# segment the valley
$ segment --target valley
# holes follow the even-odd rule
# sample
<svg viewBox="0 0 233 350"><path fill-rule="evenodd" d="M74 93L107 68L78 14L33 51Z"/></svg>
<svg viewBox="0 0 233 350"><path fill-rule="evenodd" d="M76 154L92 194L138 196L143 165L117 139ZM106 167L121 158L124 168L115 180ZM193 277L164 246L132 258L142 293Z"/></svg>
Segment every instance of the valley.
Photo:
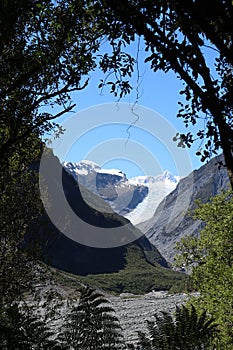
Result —
<svg viewBox="0 0 233 350"><path fill-rule="evenodd" d="M224 160L221 155L212 159L200 168L190 173L187 177L183 178L173 175L167 171L160 175L154 176L139 176L131 179L127 179L125 174L121 170L111 169L103 169L95 163L88 161L84 161L77 163L67 163L63 164L66 170L78 181L89 188L93 188L102 189L102 192L95 190L94 193L110 205L113 210L119 213L116 209L114 202L109 200L110 195L103 197L103 188L106 193L116 193L116 201L127 208L121 207L120 213L141 231L143 232L150 242L156 246L168 262L172 263L176 254L175 245L181 238L187 235L191 236L196 235L202 226L200 222L192 219L192 213L196 206L195 201L198 200L205 203L213 196L229 188L229 181L226 169L218 165ZM127 189L134 185L134 191L142 195L139 199L136 195L133 207L128 204L127 199L132 200ZM104 180L100 178L98 174L105 174ZM125 190L127 193L124 198L123 194ZM112 181L117 176L119 180ZM147 192L141 188L147 187Z"/></svg>
<svg viewBox="0 0 233 350"><path fill-rule="evenodd" d="M61 203L63 190L70 207L65 211L63 206L58 208L55 214L59 219L59 224L64 225L65 231L62 233L45 212L31 229L33 237L40 240L40 248L43 254L43 261L55 268L78 276L81 282L118 293L126 292L145 293L153 290L165 290L182 291L187 276L181 273L172 270L158 250L139 229L135 228L126 218L114 212L107 202L78 183L68 172L61 168L59 161L52 153L48 153L44 166L46 170L50 166L51 170L47 179L46 186L51 208L57 207L57 203ZM90 229L96 229L108 240L110 233L115 237L114 245L110 247L102 246L94 246L88 242L92 236ZM81 219L77 225L66 219L70 216L69 208ZM62 192L58 185L57 174L62 171ZM71 229L73 236L65 235ZM86 244L80 243L80 237L85 240ZM117 238L128 244L122 244Z"/></svg>

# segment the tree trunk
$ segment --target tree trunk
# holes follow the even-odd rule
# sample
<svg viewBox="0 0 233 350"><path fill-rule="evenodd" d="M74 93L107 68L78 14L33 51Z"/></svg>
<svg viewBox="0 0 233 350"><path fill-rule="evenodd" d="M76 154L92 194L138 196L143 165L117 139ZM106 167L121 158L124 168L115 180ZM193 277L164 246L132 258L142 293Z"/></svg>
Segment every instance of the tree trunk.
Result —
<svg viewBox="0 0 233 350"><path fill-rule="evenodd" d="M222 148L226 166L228 172L228 176L229 178L232 191L233 191L233 139L232 141L231 135L229 135L228 127L222 118L219 117L215 119L215 121L218 127L221 143Z"/></svg>

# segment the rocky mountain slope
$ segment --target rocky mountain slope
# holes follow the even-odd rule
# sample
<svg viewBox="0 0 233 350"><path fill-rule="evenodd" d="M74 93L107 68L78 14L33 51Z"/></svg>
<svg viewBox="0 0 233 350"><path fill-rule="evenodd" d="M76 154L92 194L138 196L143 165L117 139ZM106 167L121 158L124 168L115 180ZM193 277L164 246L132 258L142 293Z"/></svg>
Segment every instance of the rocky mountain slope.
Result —
<svg viewBox="0 0 233 350"><path fill-rule="evenodd" d="M91 227L103 229L105 235L109 234L110 230L120 228L123 232L122 239L130 237L135 239L135 241L126 245L116 246L112 248L99 248L79 243L78 239L71 239L62 233L54 225L48 217L46 213L38 220L34 224L31 228L31 233L28 237L28 240L33 238L40 244L42 253L43 260L48 264L58 269L82 276L91 275L89 283L93 283L95 274L99 279L98 286L103 287L108 279L108 289L111 289L113 284L116 291L126 291L136 290L138 285L145 275L148 283L142 286L140 292L148 291L152 288L156 289L169 289L175 284L179 283L184 279L183 275L175 272L169 269L166 261L162 256L154 245L150 243L146 237L126 219L112 211L108 204L77 183L72 176L62 169L58 159L48 152L44 165L45 168L49 168L50 170L47 176L45 186L49 204L51 208L56 207L57 203L61 203L62 197L58 185L59 180L56 175L62 172L62 178L63 188L67 201L75 214L84 222L88 223ZM58 207L56 216L60 221L64 220L64 229L68 229L70 224L69 217L70 213L62 206ZM73 228L77 234L85 238L87 243L89 238L88 225L84 232L81 224ZM113 273L120 279L112 278Z"/></svg>
<svg viewBox="0 0 233 350"><path fill-rule="evenodd" d="M159 205L153 217L149 220L137 225L137 227L145 233L150 242L154 244L168 261L172 263L175 253L175 245L183 236L190 235L196 235L201 227L202 223L198 221L194 221L191 216L191 212L195 207L195 201L198 199L206 203L211 197L219 193L220 191L229 187L229 182L226 169L223 167L219 167L219 162L223 161L222 155L214 158L208 163L204 165L199 169L191 173L186 177L181 179L176 189L167 196Z"/></svg>

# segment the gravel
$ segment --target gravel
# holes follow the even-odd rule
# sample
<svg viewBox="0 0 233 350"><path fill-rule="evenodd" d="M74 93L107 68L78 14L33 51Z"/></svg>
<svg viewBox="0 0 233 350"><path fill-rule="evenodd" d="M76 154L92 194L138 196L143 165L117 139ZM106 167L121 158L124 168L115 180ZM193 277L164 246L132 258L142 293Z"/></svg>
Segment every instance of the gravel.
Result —
<svg viewBox="0 0 233 350"><path fill-rule="evenodd" d="M151 292L147 294L143 295L122 294L118 297L108 296L111 301L113 306L120 321L124 336L126 341L130 343L136 343L138 339L137 332L138 330L145 331L146 329L146 320L150 320L153 319L153 315L161 311L173 312L177 306L179 306L187 300L191 296L187 294L178 294L170 295L166 292L160 291L162 292Z"/></svg>

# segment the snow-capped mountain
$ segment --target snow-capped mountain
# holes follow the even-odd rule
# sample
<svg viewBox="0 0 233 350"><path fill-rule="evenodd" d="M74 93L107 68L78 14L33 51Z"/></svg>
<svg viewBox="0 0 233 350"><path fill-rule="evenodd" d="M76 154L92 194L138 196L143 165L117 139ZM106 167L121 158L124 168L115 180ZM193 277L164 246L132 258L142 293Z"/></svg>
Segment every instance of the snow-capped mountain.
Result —
<svg viewBox="0 0 233 350"><path fill-rule="evenodd" d="M86 160L77 163L63 162L63 167L73 176L75 180L103 199L108 202L112 209L118 213L124 215L132 211L138 204L144 200L148 193L148 187L142 184L134 184L129 181L124 173L117 169L102 169L97 163Z"/></svg>
<svg viewBox="0 0 233 350"><path fill-rule="evenodd" d="M173 175L167 170L161 174L156 176L139 176L129 179L126 176L123 172L117 169L103 169L96 163L88 160L84 160L77 163L66 162L62 164L68 172L81 184L86 187L94 193L98 195L109 203L113 210L129 219L134 225L150 219L154 214L157 207L164 197L174 190L179 181L179 177Z"/></svg>
<svg viewBox="0 0 233 350"><path fill-rule="evenodd" d="M163 172L164 173L155 177L157 183L158 182L164 182L169 184L174 183L177 185L178 181L179 183L180 178L179 176L175 176L167 170Z"/></svg>
<svg viewBox="0 0 233 350"><path fill-rule="evenodd" d="M68 172L73 175L73 177L77 180L78 180L78 176L87 175L92 172L96 172L99 170L101 170L101 168L97 163L87 160L83 161L81 161L76 163L68 162L64 162L63 165Z"/></svg>
<svg viewBox="0 0 233 350"><path fill-rule="evenodd" d="M135 184L142 184L150 186L153 183L163 182L168 184L173 183L177 184L179 182L180 178L179 176L175 176L172 174L167 170L162 173L162 174L155 176L139 176L129 179L130 183Z"/></svg>

